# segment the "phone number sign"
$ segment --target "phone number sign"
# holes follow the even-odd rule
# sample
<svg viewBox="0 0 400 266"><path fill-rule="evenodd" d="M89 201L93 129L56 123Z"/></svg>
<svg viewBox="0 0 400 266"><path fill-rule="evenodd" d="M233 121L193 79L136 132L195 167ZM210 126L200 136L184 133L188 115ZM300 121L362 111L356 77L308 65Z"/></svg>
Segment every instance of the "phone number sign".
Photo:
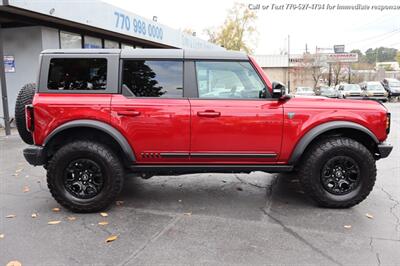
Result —
<svg viewBox="0 0 400 266"><path fill-rule="evenodd" d="M142 20L132 16L126 15L123 13L115 11L114 13L115 17L115 28L122 30L128 31L129 32L133 32L137 34L156 39L161 40L163 39L163 29L160 27L151 23L146 23L146 22Z"/></svg>

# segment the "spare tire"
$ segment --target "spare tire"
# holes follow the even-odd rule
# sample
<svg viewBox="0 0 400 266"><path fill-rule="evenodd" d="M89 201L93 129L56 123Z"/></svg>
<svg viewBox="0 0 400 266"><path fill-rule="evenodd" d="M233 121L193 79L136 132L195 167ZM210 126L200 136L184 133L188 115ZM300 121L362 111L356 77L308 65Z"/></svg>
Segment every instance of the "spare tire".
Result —
<svg viewBox="0 0 400 266"><path fill-rule="evenodd" d="M35 93L36 87L37 86L33 83L28 83L22 87L18 95L16 100L15 111L15 120L17 129L20 136L23 141L28 144L33 144L33 138L31 132L29 132L26 128L25 110L25 106L31 104Z"/></svg>

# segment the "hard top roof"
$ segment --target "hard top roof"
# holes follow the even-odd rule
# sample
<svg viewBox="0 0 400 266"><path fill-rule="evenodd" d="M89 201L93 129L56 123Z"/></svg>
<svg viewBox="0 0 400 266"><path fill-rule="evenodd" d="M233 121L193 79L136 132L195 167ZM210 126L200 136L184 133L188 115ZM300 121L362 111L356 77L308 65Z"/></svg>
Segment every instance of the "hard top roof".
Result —
<svg viewBox="0 0 400 266"><path fill-rule="evenodd" d="M139 59L137 58L152 59L178 59L182 58L189 59L198 59L221 60L249 60L246 54L242 52L231 51L221 50L209 50L187 49L50 49L42 51L42 54L120 54L120 58L132 58Z"/></svg>

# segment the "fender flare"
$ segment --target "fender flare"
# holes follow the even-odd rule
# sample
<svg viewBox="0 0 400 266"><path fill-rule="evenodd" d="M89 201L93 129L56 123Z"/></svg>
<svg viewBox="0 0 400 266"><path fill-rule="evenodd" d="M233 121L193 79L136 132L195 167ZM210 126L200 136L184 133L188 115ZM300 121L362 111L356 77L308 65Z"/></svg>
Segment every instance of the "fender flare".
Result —
<svg viewBox="0 0 400 266"><path fill-rule="evenodd" d="M112 138L118 143L126 158L131 162L135 162L136 160L134 153L128 141L118 130L111 126L103 122L95 120L81 119L83 120L76 120L65 123L61 125L55 129L48 135L44 141L43 145L44 147L59 133L65 130L78 127L82 127L93 128L102 131L107 134Z"/></svg>
<svg viewBox="0 0 400 266"><path fill-rule="evenodd" d="M331 122L327 122L317 126L313 128L304 135L301 139L296 145L289 160L289 164L296 164L305 150L308 146L315 138L324 133L331 130L336 129L353 129L358 130L365 133L373 139L376 144L380 142L375 135L367 128L359 124L353 122L345 121L333 121Z"/></svg>

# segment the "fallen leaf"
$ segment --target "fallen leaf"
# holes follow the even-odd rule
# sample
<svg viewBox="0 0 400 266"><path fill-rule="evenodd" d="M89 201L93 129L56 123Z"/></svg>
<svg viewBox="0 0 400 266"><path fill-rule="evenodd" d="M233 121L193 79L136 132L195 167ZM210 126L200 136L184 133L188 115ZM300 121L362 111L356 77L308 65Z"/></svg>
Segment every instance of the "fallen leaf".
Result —
<svg viewBox="0 0 400 266"><path fill-rule="evenodd" d="M14 218L17 216L14 214L10 214L6 216L4 217L6 218Z"/></svg>
<svg viewBox="0 0 400 266"><path fill-rule="evenodd" d="M55 212L59 212L60 210L60 208L56 207L51 209L53 210L51 211Z"/></svg>
<svg viewBox="0 0 400 266"><path fill-rule="evenodd" d="M104 212L102 212L99 214L103 217L107 217L108 215L108 213Z"/></svg>
<svg viewBox="0 0 400 266"><path fill-rule="evenodd" d="M49 221L48 224L51 225L55 225L61 223L61 221L59 220L55 220L53 221Z"/></svg>
<svg viewBox="0 0 400 266"><path fill-rule="evenodd" d="M30 188L28 186L24 186L23 191L25 193L30 191Z"/></svg>
<svg viewBox="0 0 400 266"><path fill-rule="evenodd" d="M5 234L4 236L4 234L0 234L0 239L4 239Z"/></svg>
<svg viewBox="0 0 400 266"><path fill-rule="evenodd" d="M349 229L353 227L350 225L344 225L344 228Z"/></svg>
<svg viewBox="0 0 400 266"><path fill-rule="evenodd" d="M12 261L8 262L6 266L22 266L22 264L18 261Z"/></svg>
<svg viewBox="0 0 400 266"><path fill-rule="evenodd" d="M24 169L20 168L22 169L18 169L14 172L16 173L19 173Z"/></svg>
<svg viewBox="0 0 400 266"><path fill-rule="evenodd" d="M77 218L73 216L69 216L66 218L70 221L75 221L76 219Z"/></svg>
<svg viewBox="0 0 400 266"><path fill-rule="evenodd" d="M37 218L38 217L37 213L32 213L31 217L33 218Z"/></svg>
<svg viewBox="0 0 400 266"><path fill-rule="evenodd" d="M120 206L125 202L123 201L116 201L116 205L119 206Z"/></svg>
<svg viewBox="0 0 400 266"><path fill-rule="evenodd" d="M97 224L99 225L103 225L101 226L108 225L108 222L106 221L102 221Z"/></svg>
<svg viewBox="0 0 400 266"><path fill-rule="evenodd" d="M107 243L114 241L119 237L115 235L113 235L109 237L104 241Z"/></svg>
<svg viewBox="0 0 400 266"><path fill-rule="evenodd" d="M374 216L368 213L366 213L366 217L370 219L374 219Z"/></svg>

